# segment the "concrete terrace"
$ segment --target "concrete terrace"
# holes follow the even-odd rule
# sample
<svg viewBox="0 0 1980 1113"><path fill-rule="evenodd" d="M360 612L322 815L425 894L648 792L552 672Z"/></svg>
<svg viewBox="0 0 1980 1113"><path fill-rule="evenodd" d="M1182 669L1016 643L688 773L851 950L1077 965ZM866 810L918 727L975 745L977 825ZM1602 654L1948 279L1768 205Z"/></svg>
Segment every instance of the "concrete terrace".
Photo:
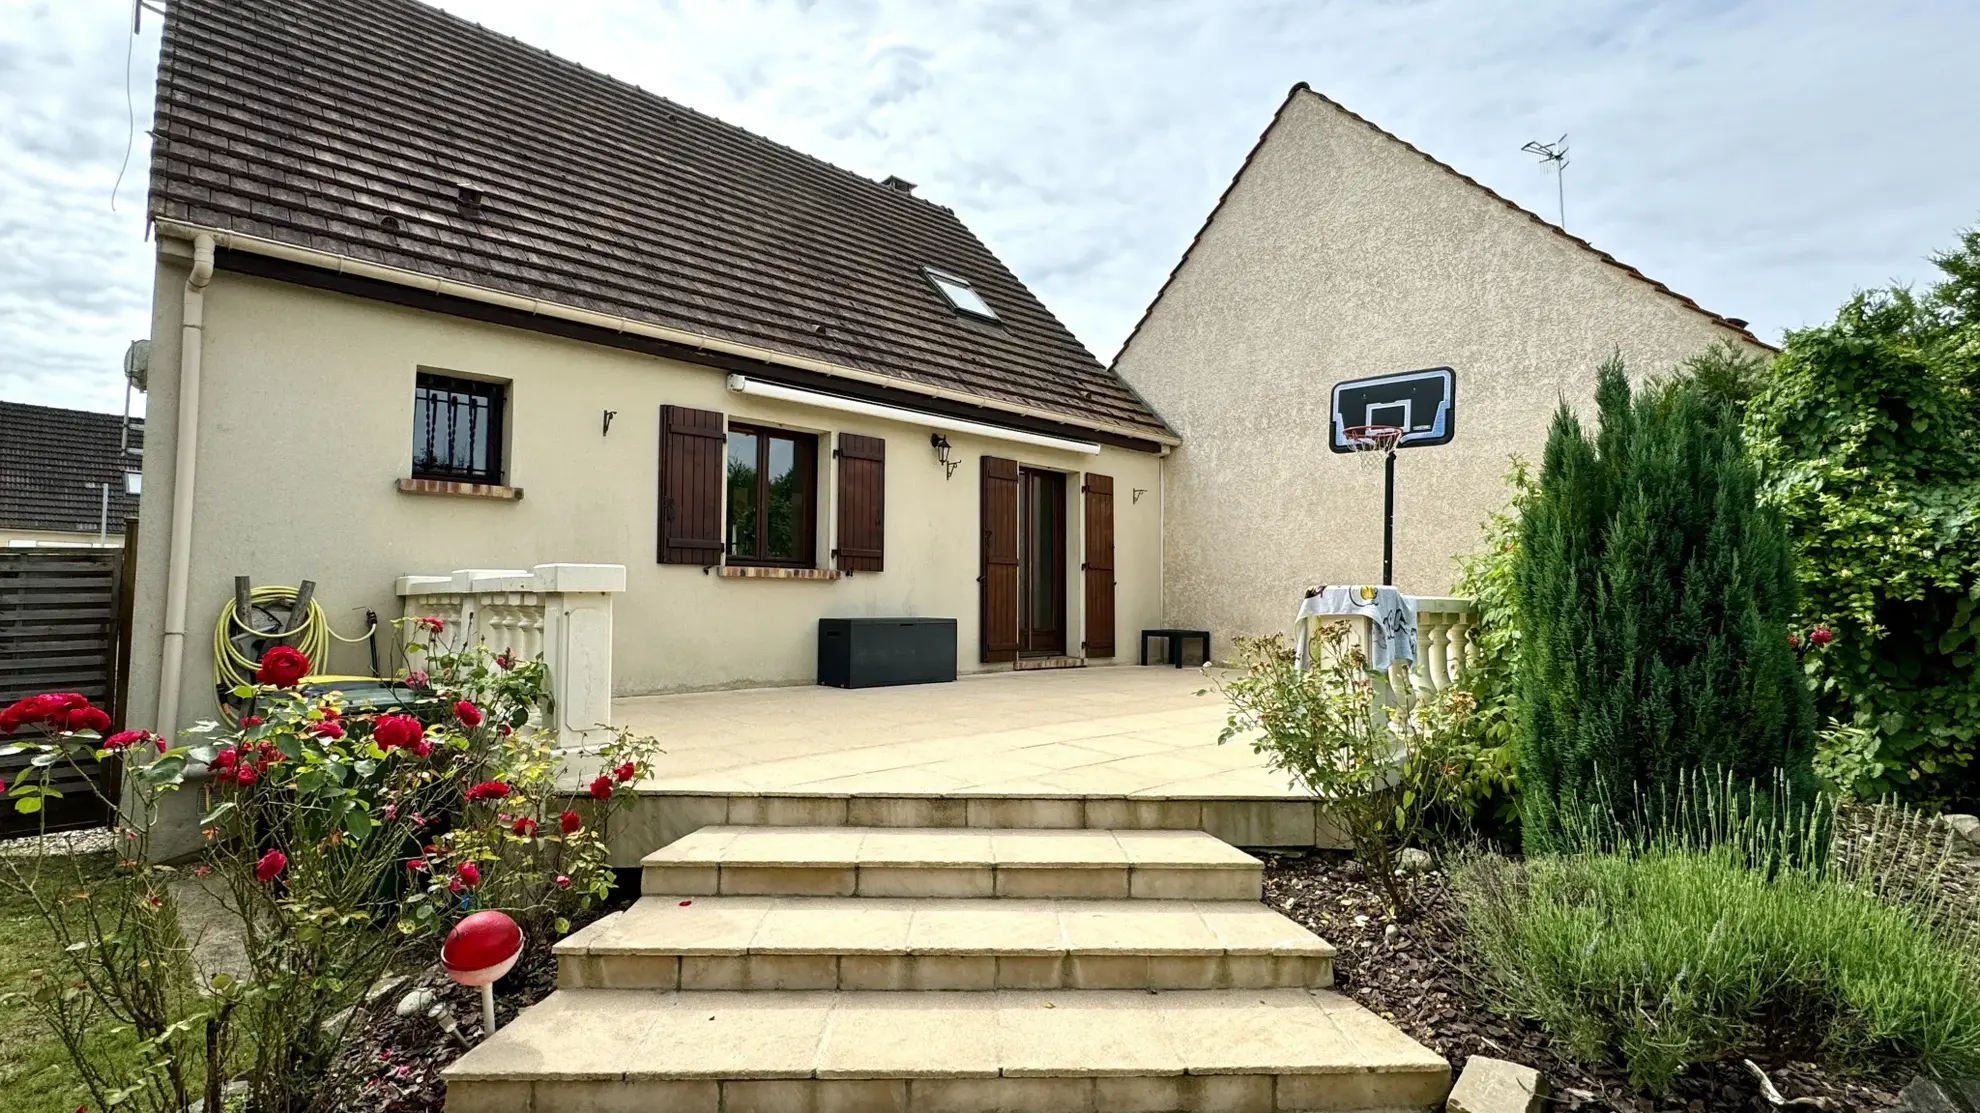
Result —
<svg viewBox="0 0 1980 1113"><path fill-rule="evenodd" d="M714 824L1202 829L1241 846L1337 845L1311 802L1240 742L1218 746L1225 706L1198 669L1119 666L977 675L946 684L854 690L809 686L624 698L613 703L616 723L659 739L666 750L613 841L624 865L702 826Z"/></svg>

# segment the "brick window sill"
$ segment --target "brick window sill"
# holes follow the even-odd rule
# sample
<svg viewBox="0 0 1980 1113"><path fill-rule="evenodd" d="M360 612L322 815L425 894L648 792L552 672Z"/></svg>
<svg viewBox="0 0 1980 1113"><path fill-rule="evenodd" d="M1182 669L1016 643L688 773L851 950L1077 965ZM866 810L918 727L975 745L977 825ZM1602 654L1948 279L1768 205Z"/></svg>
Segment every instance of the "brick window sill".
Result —
<svg viewBox="0 0 1980 1113"><path fill-rule="evenodd" d="M492 484L482 484L456 481L414 478L401 478L396 481L397 490L406 494L435 495L511 501L520 500L524 493L523 488Z"/></svg>
<svg viewBox="0 0 1980 1113"><path fill-rule="evenodd" d="M715 574L725 578L743 578L830 581L841 579L843 573L836 569L738 565L721 565L714 568Z"/></svg>

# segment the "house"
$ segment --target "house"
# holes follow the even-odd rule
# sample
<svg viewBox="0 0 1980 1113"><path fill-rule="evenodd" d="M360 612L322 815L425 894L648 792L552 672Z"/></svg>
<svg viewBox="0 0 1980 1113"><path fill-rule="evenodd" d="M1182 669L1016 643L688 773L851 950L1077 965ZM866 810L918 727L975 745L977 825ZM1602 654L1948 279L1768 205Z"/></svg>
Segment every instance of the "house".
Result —
<svg viewBox="0 0 1980 1113"><path fill-rule="evenodd" d="M144 421L114 414L0 401L0 547L122 547L125 520L138 514Z"/></svg>
<svg viewBox="0 0 1980 1113"><path fill-rule="evenodd" d="M619 694L811 682L821 617L952 617L962 671L1109 660L1161 611L1159 469L1176 436L951 213L897 177L875 182L411 0L303 0L277 5L176 0L165 23L149 206L158 242L132 704L165 730L203 718L214 699L206 636L241 574L262 585L313 580L333 630L361 635L366 611L395 615L394 579L404 574L575 561L626 565L629 584L616 603L613 673ZM369 672L364 645L337 644L324 671Z"/></svg>
<svg viewBox="0 0 1980 1113"><path fill-rule="evenodd" d="M1447 445L1405 448L1396 454L1395 581L1409 594L1445 595L1457 576L1456 556L1475 548L1482 519L1506 503L1508 458L1516 453L1537 466L1551 418L1561 398L1588 412L1596 366L1618 352L1636 378L1662 372L1718 341L1763 354L1769 350L1738 320L1717 315L1562 230L1301 84L1290 93L1114 361L1116 371L1183 438L1164 468L1164 613L1169 625L1210 628L1218 637L1284 631L1305 586L1328 583L1374 583L1382 576L1383 471L1330 451L1330 389L1342 381L1419 369L1452 368L1457 382L1454 438Z"/></svg>

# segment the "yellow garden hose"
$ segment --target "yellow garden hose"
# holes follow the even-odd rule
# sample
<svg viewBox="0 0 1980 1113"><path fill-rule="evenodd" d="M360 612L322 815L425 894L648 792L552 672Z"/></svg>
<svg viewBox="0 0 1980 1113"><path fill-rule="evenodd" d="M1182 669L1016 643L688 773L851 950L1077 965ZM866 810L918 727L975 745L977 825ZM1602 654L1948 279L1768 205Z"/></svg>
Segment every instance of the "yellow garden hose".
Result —
<svg viewBox="0 0 1980 1113"><path fill-rule="evenodd" d="M214 629L213 654L217 701L222 715L230 720L237 712L227 705L225 694L237 686L254 684L259 661L245 656L233 639L237 632L272 641L285 641L296 637L295 648L307 658L314 674L325 671L330 640L352 643L366 641L373 631L347 639L332 630L322 607L312 597L306 612L299 621L291 614L292 627L278 631L260 631L250 626L245 617L237 614L234 600L230 599L223 605ZM286 586L266 586L251 589L250 604L294 603L297 588Z"/></svg>

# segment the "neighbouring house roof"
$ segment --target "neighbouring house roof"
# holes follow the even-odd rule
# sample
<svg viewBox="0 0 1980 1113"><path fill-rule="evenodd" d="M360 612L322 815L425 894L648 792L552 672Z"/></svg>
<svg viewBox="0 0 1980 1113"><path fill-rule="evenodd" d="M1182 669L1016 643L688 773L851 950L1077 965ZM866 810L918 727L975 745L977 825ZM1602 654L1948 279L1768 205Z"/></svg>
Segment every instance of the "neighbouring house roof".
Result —
<svg viewBox="0 0 1980 1113"><path fill-rule="evenodd" d="M1744 320L1722 316L1649 276L1509 199L1321 93L1312 90L1304 81L1295 84L1267 127L1263 131L1185 251L1147 307L1115 357L1116 364L1129 347L1180 272L1265 143L1287 108L1300 96L1311 96L1428 162L1551 233L1556 234L1630 277L1733 333L1744 342L1767 350L1776 350L1753 334Z"/></svg>
<svg viewBox="0 0 1980 1113"><path fill-rule="evenodd" d="M1150 409L1063 326L948 209L911 196L906 181L872 181L413 0L173 0L163 38L155 118L150 213L158 219L272 241L813 360L895 380L1042 410L1081 424L1173 439ZM995 312L998 324L961 316L930 283L925 267L966 279Z"/></svg>
<svg viewBox="0 0 1980 1113"><path fill-rule="evenodd" d="M98 530L102 509L100 484L109 483L108 532L121 535L125 517L137 514L138 497L125 494L125 473L141 471L141 455L125 451L121 415L0 401L0 528L94 534ZM143 419L132 419L128 447L142 449Z"/></svg>

